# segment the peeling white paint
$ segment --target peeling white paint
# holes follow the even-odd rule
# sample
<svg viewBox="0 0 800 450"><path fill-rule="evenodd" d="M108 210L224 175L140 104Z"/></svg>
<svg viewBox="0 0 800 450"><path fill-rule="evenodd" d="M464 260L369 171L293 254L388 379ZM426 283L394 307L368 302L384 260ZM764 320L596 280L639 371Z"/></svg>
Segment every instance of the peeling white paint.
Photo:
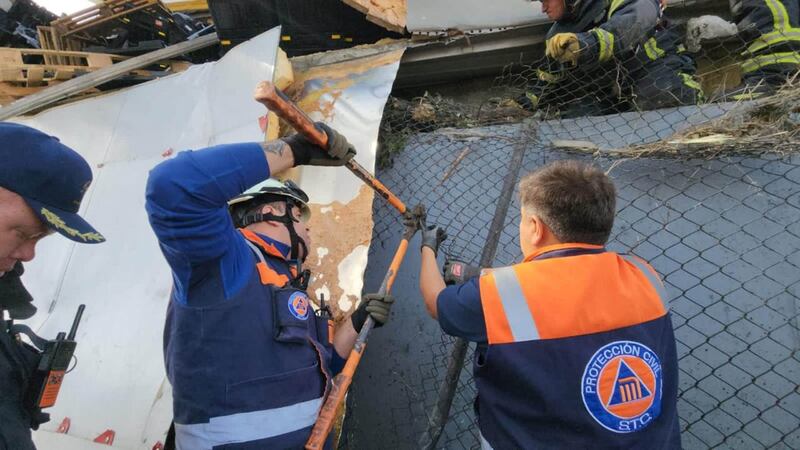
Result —
<svg viewBox="0 0 800 450"><path fill-rule="evenodd" d="M318 261L317 266L321 266L324 257L329 253L328 249L324 247L318 247L317 250Z"/></svg>
<svg viewBox="0 0 800 450"><path fill-rule="evenodd" d="M363 286L363 273L366 266L368 255L368 246L360 245L353 249L353 251L344 258L342 260L338 266L338 274L339 286L343 292L338 303L340 311L349 311L353 304L352 300L348 296L360 298L361 291Z"/></svg>

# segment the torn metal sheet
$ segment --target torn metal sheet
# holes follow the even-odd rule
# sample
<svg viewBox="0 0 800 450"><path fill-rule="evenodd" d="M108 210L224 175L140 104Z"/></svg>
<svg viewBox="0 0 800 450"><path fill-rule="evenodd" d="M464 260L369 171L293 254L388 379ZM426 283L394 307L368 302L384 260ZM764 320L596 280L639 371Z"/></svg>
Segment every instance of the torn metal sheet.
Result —
<svg viewBox="0 0 800 450"><path fill-rule="evenodd" d="M452 30L460 30L464 31L511 27L541 23L549 21L546 15L541 12L541 5L539 1L531 2L527 0L496 0L490 3L480 0L407 0L408 4L407 29L412 32Z"/></svg>
<svg viewBox="0 0 800 450"><path fill-rule="evenodd" d="M252 99L255 83L272 77L280 31L276 28L240 45L217 62L193 67L185 72L104 96L66 105L19 121L53 135L85 156L94 172L94 181L84 199L80 213L101 230L109 241L101 245L83 246L53 236L39 244L37 258L26 266L24 281L33 294L40 312L27 323L42 336L51 337L68 328L79 304L88 305L77 335L77 367L65 378L57 405L47 410L53 419L33 435L41 449L85 449L100 445L91 442L107 430L114 430L113 448L150 449L165 438L172 412L171 390L165 376L162 349L162 331L172 278L148 223L144 207L144 190L149 169L183 149L196 149L223 143L264 140L258 120L265 108ZM70 418L69 434L54 433L64 418Z"/></svg>
<svg viewBox="0 0 800 450"><path fill-rule="evenodd" d="M334 316L340 318L357 307L363 284L363 275L367 260L367 252L372 234L372 213L373 191L347 170L313 167L305 167L292 174L309 196L312 203L311 235L315 249L308 258L307 267L313 271L314 277L308 292L318 299L323 294L327 302L332 300ZM295 82L290 91L297 103L313 120L323 121L343 133L358 151L356 161L369 170L374 170L379 128L384 106L392 87L404 49L379 54L306 69L295 73Z"/></svg>
<svg viewBox="0 0 800 450"><path fill-rule="evenodd" d="M152 448L164 439L172 413L171 390L163 369L162 334L166 305L173 280L148 224L144 208L144 187L149 169L182 150L232 142L263 141L265 109L251 98L257 81L273 78L280 30L274 29L233 49L219 62L190 68L186 72L105 96L70 104L20 121L56 136L82 154L94 169L95 179L83 202L81 214L103 231L109 242L96 246L77 246L64 239L52 238L41 242L37 258L26 267L25 281L33 293L40 312L27 323L43 336L51 336L68 328L78 303L88 304L78 335L77 368L65 380L57 406L49 410L53 419L34 435L39 448L77 449L94 448L92 440L107 430L115 431L114 448ZM360 294L372 229L372 192L345 168L304 168L295 174L312 199L314 251L307 265L319 275L309 292L327 289L327 296L344 310L351 310ZM295 91L313 118L324 121L343 132L359 151L357 160L371 171L374 167L379 124L403 51L397 51L296 73ZM64 417L69 417L72 425L67 435L54 433Z"/></svg>

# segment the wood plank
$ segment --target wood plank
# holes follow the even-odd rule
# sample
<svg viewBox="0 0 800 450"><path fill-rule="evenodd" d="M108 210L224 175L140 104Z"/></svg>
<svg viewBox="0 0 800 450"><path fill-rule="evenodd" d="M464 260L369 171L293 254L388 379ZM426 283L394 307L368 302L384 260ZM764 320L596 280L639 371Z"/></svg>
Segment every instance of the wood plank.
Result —
<svg viewBox="0 0 800 450"><path fill-rule="evenodd" d="M208 0L184 0L182 1L176 1L164 2L164 6L173 12L177 12L205 10L209 9Z"/></svg>
<svg viewBox="0 0 800 450"><path fill-rule="evenodd" d="M15 49L9 48L0 48L0 67L6 67L15 66L23 64L22 54Z"/></svg>
<svg viewBox="0 0 800 450"><path fill-rule="evenodd" d="M38 67L31 67L26 72L26 87L32 87L44 85L43 84L45 72L44 68Z"/></svg>
<svg viewBox="0 0 800 450"><path fill-rule="evenodd" d="M20 80L25 81L20 69L4 67L0 66L0 81L6 82L7 81L18 81Z"/></svg>
<svg viewBox="0 0 800 450"><path fill-rule="evenodd" d="M110 58L119 61L129 59L129 57L125 56L111 54L88 52L65 50L52 50L27 48L0 47L0 54L9 56L14 54L19 55L16 60L17 62L8 60L9 63L22 63L22 56L29 55L41 55L66 56L83 58L87 58L100 55L104 58Z"/></svg>
<svg viewBox="0 0 800 450"><path fill-rule="evenodd" d="M0 109L0 121L13 117L53 104L53 103L112 80L130 71L149 66L154 63L213 45L220 41L216 32L193 40L179 43L171 46L129 59L113 65L64 82L60 85L45 89L37 93L21 99Z"/></svg>
<svg viewBox="0 0 800 450"><path fill-rule="evenodd" d="M123 10L119 12L99 18L87 21L80 26L73 28L62 34L65 37L92 27L99 25L108 21L128 15L132 13L157 4L159 0L146 0L144 4Z"/></svg>

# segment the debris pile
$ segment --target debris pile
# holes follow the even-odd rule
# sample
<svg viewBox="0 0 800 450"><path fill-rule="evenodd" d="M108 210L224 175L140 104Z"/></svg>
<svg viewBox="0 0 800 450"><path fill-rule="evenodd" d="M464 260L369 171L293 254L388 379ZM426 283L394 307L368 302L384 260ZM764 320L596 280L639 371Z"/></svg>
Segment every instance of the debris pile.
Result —
<svg viewBox="0 0 800 450"><path fill-rule="evenodd" d="M7 12L0 12L0 106L82 75L104 69L136 56L146 54L187 40L191 40L213 30L210 25L183 13L173 13L159 0L105 0L93 6L69 15L58 17L28 0L17 0ZM176 55L177 59L154 61L119 74L113 81L85 88L79 98L117 88L129 86L183 70L192 63L217 58L218 50L207 53Z"/></svg>
<svg viewBox="0 0 800 450"><path fill-rule="evenodd" d="M478 106L462 103L440 95L426 93L422 96L413 98L409 100L391 96L386 105L381 126L380 144L377 163L381 168L390 165L394 154L404 149L408 135L429 132L445 128L463 129L491 125L519 122L534 115L513 99L503 96L490 98Z"/></svg>
<svg viewBox="0 0 800 450"><path fill-rule="evenodd" d="M800 147L800 80L788 83L772 96L736 105L733 109L718 119L688 129L659 142L631 147L610 152L622 156L648 156L713 157L723 153L735 154L796 153Z"/></svg>

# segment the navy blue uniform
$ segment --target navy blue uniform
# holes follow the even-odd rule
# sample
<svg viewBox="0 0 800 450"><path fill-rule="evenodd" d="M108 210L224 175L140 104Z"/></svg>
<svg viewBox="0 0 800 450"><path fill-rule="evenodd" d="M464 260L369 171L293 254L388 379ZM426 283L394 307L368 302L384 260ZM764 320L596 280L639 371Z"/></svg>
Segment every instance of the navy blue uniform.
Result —
<svg viewBox="0 0 800 450"><path fill-rule="evenodd" d="M219 146L195 152L186 151L152 169L148 180L146 209L163 253L173 272L174 286L169 304L164 334L164 349L167 374L173 388L176 443L179 449L238 449L303 448L331 381L330 365L335 353L329 338L327 321L317 318L305 292L293 288L289 282L296 274L286 245L248 231L235 229L227 210L227 201L270 175L266 158L258 143Z"/></svg>
<svg viewBox="0 0 800 450"><path fill-rule="evenodd" d="M638 258L618 255L600 247L582 244L563 244L542 249L517 265L496 269L463 284L445 288L437 300L439 322L446 333L478 342L474 363L474 376L478 391L475 407L484 448L504 449L595 448L680 448L679 426L676 407L678 371L675 341L663 286L652 268ZM566 283L554 284L554 280L570 280Z"/></svg>

